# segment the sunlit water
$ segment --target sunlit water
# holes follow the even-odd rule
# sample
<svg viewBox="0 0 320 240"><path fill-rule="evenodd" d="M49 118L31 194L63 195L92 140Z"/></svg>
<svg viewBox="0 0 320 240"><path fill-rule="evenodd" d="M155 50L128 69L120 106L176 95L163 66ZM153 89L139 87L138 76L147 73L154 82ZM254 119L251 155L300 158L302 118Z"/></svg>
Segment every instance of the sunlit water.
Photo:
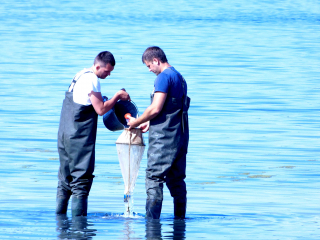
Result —
<svg viewBox="0 0 320 240"><path fill-rule="evenodd" d="M0 130L0 239L9 239L320 239L320 164L319 154L320 98L319 94L320 58L320 14L319 1L269 1L122 1L3 1L0 5L0 79L1 83ZM148 222L144 219L146 150L143 158L134 193L134 217L124 217L123 191L124 187L116 151L115 142L120 132L112 133L105 128L100 117L97 136L95 177L89 200L88 218L71 219L69 211L67 217L56 218L54 212L58 165L56 141L61 106L65 91L76 72L91 65L98 51L109 50L116 56L116 66L110 77L102 81L102 94L110 97L120 88L125 87L142 113L149 104L149 94L152 90L155 77L141 62L141 54L150 45L158 45L164 49L170 62L187 79L189 95L192 99L190 111L190 143L187 168L188 209L186 221L174 221L172 200L166 188L161 220Z"/></svg>

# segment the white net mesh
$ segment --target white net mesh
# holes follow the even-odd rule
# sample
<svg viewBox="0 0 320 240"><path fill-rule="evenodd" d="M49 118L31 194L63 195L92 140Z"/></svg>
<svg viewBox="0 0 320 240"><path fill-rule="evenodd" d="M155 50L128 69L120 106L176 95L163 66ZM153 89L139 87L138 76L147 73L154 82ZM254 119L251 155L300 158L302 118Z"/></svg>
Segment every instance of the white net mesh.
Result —
<svg viewBox="0 0 320 240"><path fill-rule="evenodd" d="M145 146L143 142L142 133L140 129L133 129L130 131L126 128L116 141L116 145L120 166L125 186L124 195L125 208L126 210L124 214L127 217L131 217L133 213L133 200L132 195L135 185L139 170L142 157L144 152Z"/></svg>
<svg viewBox="0 0 320 240"><path fill-rule="evenodd" d="M145 146L136 145L122 144L117 143L116 146L121 170L124 182L125 187L124 194L129 194L133 192L133 191L140 167L140 163L143 155Z"/></svg>

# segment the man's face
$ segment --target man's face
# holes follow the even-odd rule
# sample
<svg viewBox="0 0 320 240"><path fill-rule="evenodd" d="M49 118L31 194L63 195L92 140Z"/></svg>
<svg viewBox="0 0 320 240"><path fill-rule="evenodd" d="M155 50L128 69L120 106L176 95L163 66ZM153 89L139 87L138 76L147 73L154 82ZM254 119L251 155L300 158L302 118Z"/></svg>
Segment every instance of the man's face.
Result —
<svg viewBox="0 0 320 240"><path fill-rule="evenodd" d="M105 67L101 67L100 65L96 68L97 70L96 74L98 78L103 79L104 79L108 76L111 75L111 71L113 71L114 67L110 64L108 63Z"/></svg>
<svg viewBox="0 0 320 240"><path fill-rule="evenodd" d="M158 60L154 58L155 59L151 62L145 61L146 66L148 67L149 71L155 73L157 75L159 75L161 73L160 62Z"/></svg>

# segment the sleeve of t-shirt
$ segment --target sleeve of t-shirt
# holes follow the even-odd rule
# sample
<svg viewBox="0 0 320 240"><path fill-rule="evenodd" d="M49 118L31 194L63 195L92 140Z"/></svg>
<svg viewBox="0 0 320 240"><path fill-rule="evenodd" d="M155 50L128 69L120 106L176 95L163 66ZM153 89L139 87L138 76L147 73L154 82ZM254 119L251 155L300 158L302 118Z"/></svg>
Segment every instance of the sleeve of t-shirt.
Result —
<svg viewBox="0 0 320 240"><path fill-rule="evenodd" d="M95 92L101 92L100 80L93 74L95 76L92 76L92 81L91 79L92 86L91 90Z"/></svg>
<svg viewBox="0 0 320 240"><path fill-rule="evenodd" d="M159 92L168 93L169 87L169 77L165 74L159 74L155 81L154 87L155 87L154 93L155 92Z"/></svg>

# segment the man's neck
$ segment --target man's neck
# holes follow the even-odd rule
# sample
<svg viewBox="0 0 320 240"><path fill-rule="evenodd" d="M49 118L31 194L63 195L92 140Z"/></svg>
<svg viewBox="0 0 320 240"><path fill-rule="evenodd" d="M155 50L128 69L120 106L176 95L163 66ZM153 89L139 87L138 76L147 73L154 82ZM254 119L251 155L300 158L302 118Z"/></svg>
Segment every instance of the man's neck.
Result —
<svg viewBox="0 0 320 240"><path fill-rule="evenodd" d="M96 73L96 69L94 65L90 68L92 70L95 75L98 75Z"/></svg>
<svg viewBox="0 0 320 240"><path fill-rule="evenodd" d="M161 71L162 72L166 69L172 66L167 62L165 63L160 63L160 67Z"/></svg>

